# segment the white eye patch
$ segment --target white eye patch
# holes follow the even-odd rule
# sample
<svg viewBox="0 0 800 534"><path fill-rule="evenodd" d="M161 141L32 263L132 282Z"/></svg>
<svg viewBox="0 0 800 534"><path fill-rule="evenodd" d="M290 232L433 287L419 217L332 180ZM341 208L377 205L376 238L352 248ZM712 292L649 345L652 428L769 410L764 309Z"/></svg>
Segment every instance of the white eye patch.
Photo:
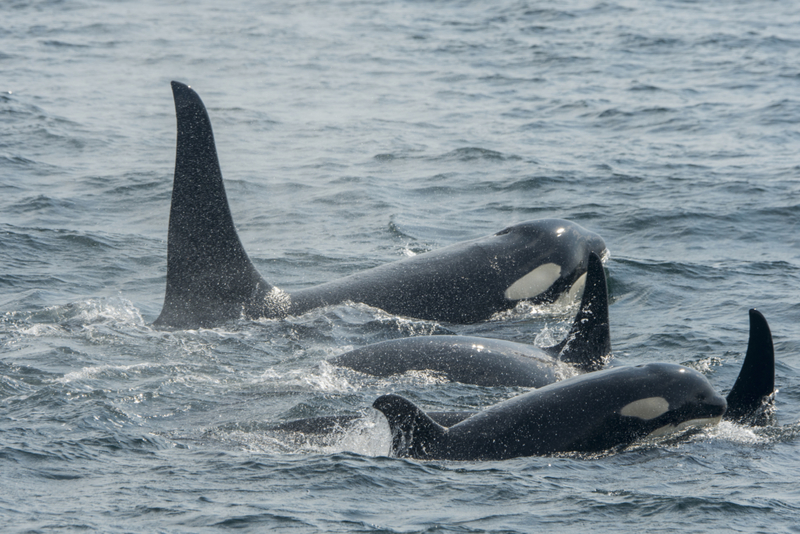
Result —
<svg viewBox="0 0 800 534"><path fill-rule="evenodd" d="M522 300L534 297L549 289L552 285L561 276L561 267L553 263L548 263L540 266L516 281L505 291L505 297L510 300Z"/></svg>
<svg viewBox="0 0 800 534"><path fill-rule="evenodd" d="M651 397L632 402L623 407L620 411L620 415L631 417L636 417L640 419L647 420L653 419L668 411L669 407L669 403L662 397Z"/></svg>

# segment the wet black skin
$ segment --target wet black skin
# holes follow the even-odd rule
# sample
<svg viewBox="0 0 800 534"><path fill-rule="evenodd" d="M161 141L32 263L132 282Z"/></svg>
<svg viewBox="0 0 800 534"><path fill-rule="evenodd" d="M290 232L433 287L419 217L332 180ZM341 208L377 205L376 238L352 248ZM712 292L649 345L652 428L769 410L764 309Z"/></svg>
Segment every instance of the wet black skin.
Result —
<svg viewBox="0 0 800 534"><path fill-rule="evenodd" d="M262 278L246 254L234 226L225 191L209 117L199 96L185 84L172 82L178 129L175 169L168 238L167 279L164 306L154 325L164 329L210 327L242 318L270 318L301 314L314 308L350 301L367 304L397 315L455 323L471 323L487 319L497 312L513 308L518 301L505 298L505 291L516 281L542 264L555 263L561 267L561 275L550 288L530 300L537 302L552 302L586 272L589 253L603 254L606 247L601 237L572 222L555 219L535 220L514 225L489 236L464 242L385 265L317 286L288 294L277 289Z"/></svg>
<svg viewBox="0 0 800 534"><path fill-rule="evenodd" d="M332 364L375 376L384 377L405 373L412 370L425 370L440 373L452 381L482 386L525 387L541 387L579 372L595 371L603 367L610 357L611 348L608 309L608 295L605 274L600 257L590 252L586 281L579 309L570 331L562 342L551 347L540 348L524 344L495 339L464 336L421 336L398 339L370 345L348 352L330 360Z"/></svg>
<svg viewBox="0 0 800 534"><path fill-rule="evenodd" d="M498 459L568 452L598 452L629 444L667 425L676 425L689 420L721 417L738 424L765 425L773 413L775 361L771 332L764 315L751 308L749 342L740 372L726 399L719 395L704 376L694 370L674 364L659 363L602 370L564 380L502 402L446 428L433 420L409 401L397 395L383 395L372 405L386 416L393 433L392 454L421 459L473 460ZM621 409L635 400L660 397L668 402L668 410L657 417L641 418L623 414Z"/></svg>
<svg viewBox="0 0 800 534"><path fill-rule="evenodd" d="M650 364L642 366L615 368L577 376L507 400L447 428L436 423L409 401L397 395L384 395L372 405L386 416L393 433L392 453L397 456L429 460L494 460L568 452L601 452L617 446L629 444L667 425L676 425L689 420L722 417L727 406L724 398L716 392L705 377L692 369L672 364ZM669 404L668 411L651 419L623 415L619 412L633 401L662 396Z"/></svg>
<svg viewBox="0 0 800 534"><path fill-rule="evenodd" d="M708 392L709 383L694 371L675 373L675 369L687 369L673 364L649 364L650 376L632 368L613 369L594 375L584 375L583 381L562 382L542 391L529 403L530 412L519 409L532 399L523 395L482 412L423 412L407 400L395 395L383 396L373 404L387 416L393 432L393 454L418 458L479 459L505 458L514 447L499 454L497 450L487 452L485 444L472 447L468 444L479 443L482 437L496 441L502 426L507 433L522 432L537 424L542 425L542 406L553 415L532 439L519 440L533 443L529 449L545 455L547 450L596 452L632 442L652 431L654 426L681 422L701 414L691 402L721 405L719 396ZM750 309L750 335L746 354L739 374L727 398L724 419L745 425L764 425L769 421L774 409L774 350L770 329L763 315L755 309ZM670 403L670 413L648 422L615 413L608 413L608 402L622 404L635 398L636 393L655 396L666 387L668 395L679 396ZM362 416L348 415L330 415L287 422L274 426L277 430L315 434L324 434L344 429ZM463 433L464 444L444 446L443 427L452 427L471 419L472 431ZM475 431L481 427L495 431L497 436ZM551 413L546 406L548 401L556 407ZM586 413L593 415L587 422ZM471 418L482 414L483 419Z"/></svg>

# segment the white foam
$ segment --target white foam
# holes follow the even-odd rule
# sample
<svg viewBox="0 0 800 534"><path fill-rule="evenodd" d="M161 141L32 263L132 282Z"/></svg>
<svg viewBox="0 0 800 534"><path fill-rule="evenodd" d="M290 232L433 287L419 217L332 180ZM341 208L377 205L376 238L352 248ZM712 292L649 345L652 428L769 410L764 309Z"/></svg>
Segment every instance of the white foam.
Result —
<svg viewBox="0 0 800 534"><path fill-rule="evenodd" d="M35 337L51 335L64 330L52 324L34 324L27 326L22 326L17 329L18 333L26 336Z"/></svg>
<svg viewBox="0 0 800 534"><path fill-rule="evenodd" d="M80 370L67 373L63 376L52 380L57 383L66 384L77 381L95 379L101 376L112 374L126 373L133 370L153 367L154 364L144 363L129 365L104 365L85 367Z"/></svg>
<svg viewBox="0 0 800 534"><path fill-rule="evenodd" d="M706 435L709 437L720 439L736 443L747 444L754 444L766 442L767 439L757 434L752 427L740 425L738 425L730 421L722 421L721 423L706 430Z"/></svg>
<svg viewBox="0 0 800 534"><path fill-rule="evenodd" d="M391 431L385 417L375 410L371 410L368 414L356 421L341 432L329 436L330 443L322 448L320 452L331 454L341 452L351 452L368 456L387 456L391 449Z"/></svg>
<svg viewBox="0 0 800 534"><path fill-rule="evenodd" d="M322 360L315 370L299 369L280 372L272 367L265 369L261 375L250 380L250 384L259 384L272 383L279 384L282 389L289 388L334 393L349 391L355 391L359 388L350 382L346 377L337 372L337 368Z"/></svg>
<svg viewBox="0 0 800 534"><path fill-rule="evenodd" d="M145 322L138 309L129 301L125 299L90 299L75 305L81 308L79 313L72 319L84 323L91 324L101 322L113 322L133 325L138 326L144 326Z"/></svg>

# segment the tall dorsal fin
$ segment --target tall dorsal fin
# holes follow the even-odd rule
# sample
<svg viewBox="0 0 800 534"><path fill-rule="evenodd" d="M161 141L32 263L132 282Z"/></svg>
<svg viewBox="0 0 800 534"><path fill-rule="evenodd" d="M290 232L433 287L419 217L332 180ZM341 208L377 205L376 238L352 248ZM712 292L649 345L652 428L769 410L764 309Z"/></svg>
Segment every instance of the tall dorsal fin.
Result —
<svg viewBox="0 0 800 534"><path fill-rule="evenodd" d="M608 303L608 292L605 274L601 260L598 255L593 252L589 256L584 291L580 306L570 331L562 342L545 350L553 355L558 354L559 359L565 362L574 364L582 370L588 372L602 368L607 361L611 351Z"/></svg>
<svg viewBox="0 0 800 534"><path fill-rule="evenodd" d="M724 418L740 422L752 416L758 416L761 408L766 406L767 402L774 391L775 362L773 342L771 332L767 322L763 315L755 309L751 309L749 313L750 319L750 331L747 352L740 372L727 398L728 407Z"/></svg>
<svg viewBox="0 0 800 534"><path fill-rule="evenodd" d="M409 400L397 395L391 394L381 396L373 403L373 407L383 413L387 419L392 433L392 453L399 457L410 456L416 458L423 459L431 452L430 447L437 444L441 446L447 430L435 422L426 414Z"/></svg>
<svg viewBox="0 0 800 534"><path fill-rule="evenodd" d="M244 312L262 309L265 297L272 288L259 274L244 250L234 226L224 187L210 120L200 97L187 85L172 81L177 121L177 149L168 238L167 280L164 307L153 325L164 328L193 328L215 325L222 321L240 318Z"/></svg>

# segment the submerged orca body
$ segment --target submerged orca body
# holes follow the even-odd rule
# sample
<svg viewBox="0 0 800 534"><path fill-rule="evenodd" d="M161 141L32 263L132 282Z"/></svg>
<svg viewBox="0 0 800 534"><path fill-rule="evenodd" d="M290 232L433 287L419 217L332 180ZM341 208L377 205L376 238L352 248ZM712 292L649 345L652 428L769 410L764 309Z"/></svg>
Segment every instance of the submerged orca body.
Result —
<svg viewBox="0 0 800 534"><path fill-rule="evenodd" d="M603 370L571 378L504 401L446 428L439 424L408 400L396 395L383 395L372 405L385 415L392 431L392 455L422 459L469 460L498 460L517 457L572 452L594 453L629 444L644 437L665 434L685 428L713 423L722 419L727 407L738 421L762 411L774 391L774 356L769 328L760 312L751 309L751 336L745 361L736 382L727 399L719 395L704 376L696 371L676 364L658 363Z"/></svg>
<svg viewBox="0 0 800 534"><path fill-rule="evenodd" d="M328 435L340 431L345 431L364 419L363 415L349 414L345 415L335 415L319 416L293 420L273 425L269 429L283 432L300 433L308 435ZM452 426L472 416L476 412L466 411L428 411L427 415L438 424L444 427Z"/></svg>
<svg viewBox="0 0 800 534"><path fill-rule="evenodd" d="M187 328L210 327L241 318L269 318L300 314L314 308L349 301L367 304L397 315L455 323L470 323L487 319L497 312L513 308L519 301L552 302L566 292L577 292L582 286L590 252L603 255L606 247L601 237L572 222L554 219L536 220L511 226L490 236L460 243L382 266L314 287L288 294L271 285L262 278L244 250L234 226L225 191L209 117L199 96L186 85L172 81L177 120L177 147L168 239L167 280L164 305L154 325L160 328Z"/></svg>
<svg viewBox="0 0 800 534"><path fill-rule="evenodd" d="M571 375L578 371L586 372L593 371L604 365L610 353L607 285L601 261L593 252L590 256L585 287L579 310L570 332L560 344L542 349L527 345L499 340L464 336L423 336L401 339L372 345L342 355L329 362L375 376L385 377L413 370L431 370L443 373L452 381L483 386L526 387L540 387ZM362 420L364 416L347 414L311 417L275 424L272 430L310 435L324 435L346 430ZM463 411L457 412L431 411L426 414L438 424L444 427L452 426L472 416L475 412Z"/></svg>
<svg viewBox="0 0 800 534"><path fill-rule="evenodd" d="M442 373L451 381L482 386L541 387L574 374L576 370L582 372L594 371L605 365L611 350L609 326L607 285L601 259L594 253L590 253L584 291L579 309L569 333L563 341L555 346L543 348L501 340L466 336L421 336L392 340L366 346L341 355L331 360L332 364L375 376L385 377L415 370L426 370Z"/></svg>

